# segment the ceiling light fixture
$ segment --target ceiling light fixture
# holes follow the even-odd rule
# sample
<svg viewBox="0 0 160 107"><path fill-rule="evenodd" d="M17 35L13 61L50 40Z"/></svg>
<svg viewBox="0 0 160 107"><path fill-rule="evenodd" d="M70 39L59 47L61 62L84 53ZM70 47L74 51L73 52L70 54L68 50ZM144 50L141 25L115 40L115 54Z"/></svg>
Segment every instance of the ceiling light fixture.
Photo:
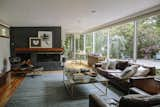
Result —
<svg viewBox="0 0 160 107"><path fill-rule="evenodd" d="M91 13L94 13L92 14L96 13L96 10L91 10Z"/></svg>

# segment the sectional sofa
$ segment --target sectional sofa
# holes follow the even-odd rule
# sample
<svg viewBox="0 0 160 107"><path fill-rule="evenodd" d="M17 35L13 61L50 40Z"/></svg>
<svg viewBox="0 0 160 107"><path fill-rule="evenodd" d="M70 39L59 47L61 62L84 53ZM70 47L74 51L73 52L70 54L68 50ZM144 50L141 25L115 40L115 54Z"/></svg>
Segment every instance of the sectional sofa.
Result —
<svg viewBox="0 0 160 107"><path fill-rule="evenodd" d="M109 65L106 69L106 67L103 67L103 63L105 62L97 63L95 64L95 68L98 73L105 77L109 79L109 83L113 84L115 86L121 90L127 93L130 87L132 87L133 83L132 83L134 80L134 83L140 79L140 77L143 78L143 77L154 76L155 74L155 67L152 67L141 65L130 63L127 61L116 60L116 63L109 67ZM142 73L138 73L138 72L143 69L148 70L146 71ZM131 70L132 67L138 67L135 69ZM127 73L127 77L125 73L126 70L128 74ZM134 75L137 74L136 73L141 75ZM127 71L128 69L131 71ZM144 73L144 75L142 74Z"/></svg>

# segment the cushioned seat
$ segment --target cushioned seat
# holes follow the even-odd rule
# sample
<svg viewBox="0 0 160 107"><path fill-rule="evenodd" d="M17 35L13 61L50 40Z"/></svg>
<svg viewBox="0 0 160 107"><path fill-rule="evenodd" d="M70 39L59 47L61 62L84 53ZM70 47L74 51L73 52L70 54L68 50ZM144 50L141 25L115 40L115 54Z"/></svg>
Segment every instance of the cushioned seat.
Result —
<svg viewBox="0 0 160 107"><path fill-rule="evenodd" d="M155 106L159 107L160 105L160 95L146 95L136 94L132 94L121 97L119 101L114 100L116 99L110 100L108 102L108 98L105 98L101 96L98 96L94 94L93 94L89 96L89 107L151 107Z"/></svg>
<svg viewBox="0 0 160 107"><path fill-rule="evenodd" d="M128 62L124 61L120 62L122 61L117 61L115 66L114 64L111 65L114 65L113 69L108 69L112 67L108 67L107 63L102 63L103 66L101 68L99 62L97 67L95 64L95 68L98 73L107 78L108 78L110 83L114 85L120 89L125 92L128 92L128 90L132 85L131 81L130 83L130 78L135 76L139 77L138 75L142 76L143 73L146 76L150 76L155 75L155 67L144 66L135 64L129 64ZM145 71L144 70L149 72L145 73L147 72L143 72L141 71ZM138 70L138 74L137 72Z"/></svg>

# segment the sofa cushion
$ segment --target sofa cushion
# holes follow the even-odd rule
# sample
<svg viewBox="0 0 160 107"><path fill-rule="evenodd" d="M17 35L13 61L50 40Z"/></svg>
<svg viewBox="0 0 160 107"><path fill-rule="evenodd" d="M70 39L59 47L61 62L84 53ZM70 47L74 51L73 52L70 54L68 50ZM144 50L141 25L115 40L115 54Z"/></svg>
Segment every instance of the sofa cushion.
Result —
<svg viewBox="0 0 160 107"><path fill-rule="evenodd" d="M119 103L119 107L151 107L156 105L160 105L160 95L150 95L152 96L148 95L144 95L136 94L131 94L133 95L128 95L124 96L121 98Z"/></svg>
<svg viewBox="0 0 160 107"><path fill-rule="evenodd" d="M121 98L119 103L119 107L149 107L149 104L148 106L145 100L146 97L149 97L147 96L142 95L138 94L130 94L132 95L128 95L124 96Z"/></svg>
<svg viewBox="0 0 160 107"><path fill-rule="evenodd" d="M117 69L124 70L127 66L128 68L128 61L117 61L116 68Z"/></svg>
<svg viewBox="0 0 160 107"><path fill-rule="evenodd" d="M115 80L117 77L118 79L122 79L121 74L122 73L117 73L113 72L115 73L110 73L113 77L114 75Z"/></svg>
<svg viewBox="0 0 160 107"><path fill-rule="evenodd" d="M145 76L150 72L148 68L145 68L141 66L137 69L137 72L133 75L136 76Z"/></svg>
<svg viewBox="0 0 160 107"><path fill-rule="evenodd" d="M106 72L111 73L121 73L122 71L123 70L115 69L117 70L109 69L107 70L106 71Z"/></svg>
<svg viewBox="0 0 160 107"><path fill-rule="evenodd" d="M122 71L121 76L122 79L127 79L132 76L137 72L138 65L133 65L131 66L126 68L126 69Z"/></svg>

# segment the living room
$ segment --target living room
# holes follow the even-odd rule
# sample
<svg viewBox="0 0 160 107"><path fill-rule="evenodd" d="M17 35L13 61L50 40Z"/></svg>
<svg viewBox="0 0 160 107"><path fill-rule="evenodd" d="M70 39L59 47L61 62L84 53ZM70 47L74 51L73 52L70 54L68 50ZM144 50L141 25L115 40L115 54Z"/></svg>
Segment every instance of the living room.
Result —
<svg viewBox="0 0 160 107"><path fill-rule="evenodd" d="M13 1L9 0L2 0L0 3L0 107L69 107L125 107L160 107L160 38L160 0L124 0L120 1L112 0L113 1L105 0L100 1L96 0L75 1L73 0L62 1L64 0L47 0L43 1L39 0L17 0Z"/></svg>

